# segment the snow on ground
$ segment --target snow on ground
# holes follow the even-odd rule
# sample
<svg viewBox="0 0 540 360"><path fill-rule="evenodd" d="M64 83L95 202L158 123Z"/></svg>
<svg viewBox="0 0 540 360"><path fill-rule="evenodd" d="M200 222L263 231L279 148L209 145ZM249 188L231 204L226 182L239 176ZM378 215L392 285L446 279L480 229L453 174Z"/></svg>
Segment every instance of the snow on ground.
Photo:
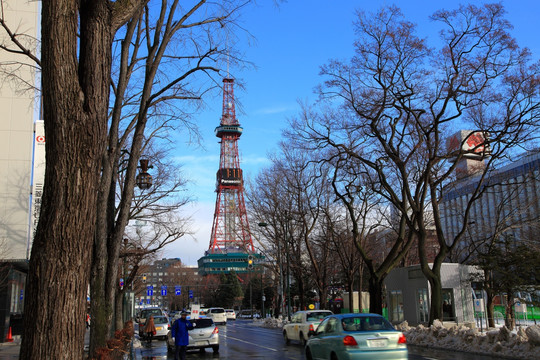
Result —
<svg viewBox="0 0 540 360"><path fill-rule="evenodd" d="M481 332L476 328L471 328L464 325L445 325L436 319L431 327L422 326L410 327L406 321L396 326L398 330L403 331L407 339L408 344L420 346L436 347L456 351L461 351L480 354L531 360L540 358L540 325L532 325L520 328L510 332L505 326ZM282 328L287 321L280 318L255 319L253 325L269 328Z"/></svg>
<svg viewBox="0 0 540 360"><path fill-rule="evenodd" d="M508 330L505 326L484 332L480 332L477 328L472 328L462 325L455 325L445 326L442 322L435 320L432 326L428 327L420 325L416 327L408 327L407 321L395 327L404 332L408 343L414 345L436 347L458 351L462 351L487 355L508 356L509 357L529 360L536 359L540 359L540 325L532 325L525 328L521 327L513 332Z"/></svg>
<svg viewBox="0 0 540 360"><path fill-rule="evenodd" d="M271 317L263 319L254 319L254 325L256 325L267 328L282 328L284 324L288 323L285 319L284 321L280 315L279 318L273 318Z"/></svg>

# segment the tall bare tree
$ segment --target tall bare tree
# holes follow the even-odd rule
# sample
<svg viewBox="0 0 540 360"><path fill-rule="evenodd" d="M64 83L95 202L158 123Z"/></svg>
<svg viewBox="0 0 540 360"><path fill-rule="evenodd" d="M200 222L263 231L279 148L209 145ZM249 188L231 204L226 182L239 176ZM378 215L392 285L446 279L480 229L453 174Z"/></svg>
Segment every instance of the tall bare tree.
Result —
<svg viewBox="0 0 540 360"><path fill-rule="evenodd" d="M208 24L217 24L217 28L224 28L230 23L229 18L250 1L229 1L218 4L200 0L187 9L180 8L178 1L163 1L161 11L154 12L154 7L145 7L149 0L125 1L98 1L51 1L42 7L42 58L38 59L15 35L11 37L19 53L29 57L42 67L42 83L45 129L47 138L47 165L42 212L48 214L41 217L34 245L28 284L28 298L41 300L30 302L26 308L37 316L27 317L25 344L21 353L22 358L65 358L82 352L83 328L77 325L85 312L86 284L90 278L88 271L89 249L93 249L92 286L93 301L100 303L93 307L94 329L91 339L92 349L102 345L110 331L119 250L130 207L138 159L142 151L145 128L149 118L165 109L162 103L172 99L195 99L205 92L205 85L197 85L190 91L183 81L194 72L212 69L217 72L217 67L201 65L201 60L220 61L215 55L220 53L211 42L205 52L194 38L192 51L172 57L166 52L171 42L187 38L179 35L180 31L200 26L203 34L213 34ZM119 29L127 23L127 27L119 33L124 38L122 56L133 56L131 60L143 58L145 83L137 96L125 97L129 81L129 61L121 61L118 82L112 81L115 97L112 114L108 122L109 93L112 76L113 40ZM119 212L116 217L110 204L115 192L115 176L121 149L128 135L132 134L130 154ZM159 80L156 76L163 57L167 59L183 59L193 66L170 77L164 75L176 72L163 72ZM138 109L127 122L125 137L120 137L118 123L123 118L121 110L129 102L138 104ZM61 317L46 309L59 302L67 308L59 309L64 325L56 325ZM45 335L44 327L51 327L63 331L61 336ZM143 43L147 45L143 56L137 56L137 50ZM59 340L52 346L43 344L52 337ZM92 235L96 241L93 246L87 242ZM236 61L231 51L229 57L231 64ZM79 276L67 279L75 270Z"/></svg>
<svg viewBox="0 0 540 360"><path fill-rule="evenodd" d="M46 166L44 190L40 217L32 249L26 286L25 312L33 316L24 316L24 328L20 359L52 358L65 359L83 356L84 318L86 311L86 296L90 273L90 269L97 208L96 194L99 190L102 162L107 136L109 88L111 76L112 43L115 32L145 5L146 1L79 1L57 0L42 3L41 36L42 44L41 53L43 116L45 124L46 148Z"/></svg>
<svg viewBox="0 0 540 360"><path fill-rule="evenodd" d="M113 76L113 86L114 104L111 111L107 152L103 159L103 169L98 200L98 212L91 282L92 312L93 322L90 351L104 345L107 337L112 335L113 327L112 317L116 283L115 275L118 267L118 257L122 240L132 209L138 160L144 152L149 140L159 138L164 142L176 132L187 129L196 135L196 127L191 121L189 109L197 109L202 102L202 96L216 86L220 68L225 62L236 63L232 44L225 41L228 37L225 33L232 32L232 25L239 10L249 2L232 0L216 3L200 0L185 6L178 0L162 1L160 5L151 3L130 19L118 40L115 55L119 61ZM129 155L122 183L120 197L114 201L119 161L123 149L129 147Z"/></svg>
<svg viewBox="0 0 540 360"><path fill-rule="evenodd" d="M450 11L438 11L431 18L441 25L439 52L429 48L425 40L415 34L415 25L405 20L398 7L387 7L374 14L359 13L355 27L358 37L354 45L355 55L349 63L333 61L322 67L321 74L328 80L318 89L322 99L340 110L328 111L321 106L321 115L306 114L294 124L296 138L305 140L305 149L331 148L343 157L349 157L370 171L372 185L400 215L408 233L417 237L421 268L431 287L430 322L442 317L442 290L440 272L441 264L460 242L469 223L471 206L479 197L487 172L514 147L523 145L526 139L531 139L539 116L539 66L531 63L528 50L519 48L509 33L510 25L504 18L504 10L501 4L486 4L480 7L469 5ZM460 226L456 236L448 238L443 230L439 205L442 196L455 179L454 174L459 161L474 154L478 159L480 180L460 217ZM488 137L486 141L466 150L461 146L469 140L469 135L450 153L445 146L450 134L464 128L469 128ZM439 250L431 266L426 254L426 242L430 226L436 229Z"/></svg>

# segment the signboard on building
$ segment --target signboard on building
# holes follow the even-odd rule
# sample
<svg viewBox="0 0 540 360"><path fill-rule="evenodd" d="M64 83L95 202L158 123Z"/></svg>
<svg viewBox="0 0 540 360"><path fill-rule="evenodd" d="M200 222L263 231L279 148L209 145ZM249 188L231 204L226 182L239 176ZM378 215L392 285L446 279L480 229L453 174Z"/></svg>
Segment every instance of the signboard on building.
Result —
<svg viewBox="0 0 540 360"><path fill-rule="evenodd" d="M480 131L462 130L447 138L447 151L450 155L454 155L453 161L456 161L458 156L460 156L459 160L456 166L456 175L458 179L473 175L482 171L485 167L483 160L491 155L488 140L488 134Z"/></svg>
<svg viewBox="0 0 540 360"><path fill-rule="evenodd" d="M44 121L40 120L35 122L34 127L33 161L32 192L31 201L30 224L29 240L27 246L27 258L29 258L32 245L35 234L35 232L39 219L45 174L45 142Z"/></svg>
<svg viewBox="0 0 540 360"><path fill-rule="evenodd" d="M447 151L450 153L458 151L460 147L464 158L480 160L490 155L489 145L487 141L487 135L480 131L462 130L447 138Z"/></svg>

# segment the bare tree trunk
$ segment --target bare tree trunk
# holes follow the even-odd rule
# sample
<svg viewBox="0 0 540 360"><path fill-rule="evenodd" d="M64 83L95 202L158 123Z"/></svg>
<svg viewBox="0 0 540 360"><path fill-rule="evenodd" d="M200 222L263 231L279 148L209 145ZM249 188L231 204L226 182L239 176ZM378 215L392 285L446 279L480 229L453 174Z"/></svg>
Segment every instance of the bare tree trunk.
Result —
<svg viewBox="0 0 540 360"><path fill-rule="evenodd" d="M372 275L369 280L370 305L370 313L382 314L382 297L383 285L382 287L383 280Z"/></svg>
<svg viewBox="0 0 540 360"><path fill-rule="evenodd" d="M42 209L31 256L25 302L25 311L29 316L25 316L20 360L82 358L85 328L86 300L96 213L96 193L98 189L101 161L107 132L107 111L109 94L111 35L110 13L106 2L95 2L90 12L87 1L59 1L46 1L42 5L42 82L46 145L46 170ZM77 33L85 34L78 39ZM78 42L81 49L77 54ZM78 16L80 12L80 30Z"/></svg>
<svg viewBox="0 0 540 360"><path fill-rule="evenodd" d="M105 346L107 338L111 335L113 305L107 298L104 284L105 284L107 275L106 271L109 260L109 253L107 249L108 230L114 226L115 186L111 185L108 189L108 201L101 201L103 186L102 184L98 198L98 210L94 240L94 247L91 272L90 288L91 296L91 314L93 321L90 337L90 346L89 353L92 355L97 348ZM107 166L103 166L104 170L102 174L102 183L105 175ZM109 182L115 182L114 178L113 180Z"/></svg>
<svg viewBox="0 0 540 360"><path fill-rule="evenodd" d="M494 315L494 292L492 288L492 272L488 270L484 270L484 282L487 286L485 288L487 299L486 306L487 310L488 326L492 328L496 327L495 326Z"/></svg>
<svg viewBox="0 0 540 360"><path fill-rule="evenodd" d="M513 291L507 291L507 300L505 308L505 326L511 331L514 329L515 325L514 301L514 296L512 292Z"/></svg>
<svg viewBox="0 0 540 360"><path fill-rule="evenodd" d="M443 320L443 312L442 305L443 301L442 296L442 285L440 271L441 266L442 262L439 255L436 258L431 269L430 269L425 256L421 257L421 265L422 271L429 283L431 288L431 295L429 321L429 325L432 325L435 319Z"/></svg>
<svg viewBox="0 0 540 360"><path fill-rule="evenodd" d="M122 329L124 322L123 316L124 304L124 291L118 291L116 292L115 301L115 312L114 310L115 328L117 329Z"/></svg>
<svg viewBox="0 0 540 360"><path fill-rule="evenodd" d="M494 307L493 296L491 296L488 292L487 300L486 309L487 307L488 327L490 328L494 328L495 326L494 313Z"/></svg>
<svg viewBox="0 0 540 360"><path fill-rule="evenodd" d="M300 276L298 279L299 299L299 308L296 310L305 310L306 308L304 292L305 294L305 287L303 279Z"/></svg>
<svg viewBox="0 0 540 360"><path fill-rule="evenodd" d="M364 262L362 262L359 266L359 285L358 289L359 295L359 312L362 313L363 311L363 299L362 295L363 279Z"/></svg>
<svg viewBox="0 0 540 360"><path fill-rule="evenodd" d="M349 302L349 313L353 313L354 311L354 297L352 284L349 284L349 292L348 296Z"/></svg>

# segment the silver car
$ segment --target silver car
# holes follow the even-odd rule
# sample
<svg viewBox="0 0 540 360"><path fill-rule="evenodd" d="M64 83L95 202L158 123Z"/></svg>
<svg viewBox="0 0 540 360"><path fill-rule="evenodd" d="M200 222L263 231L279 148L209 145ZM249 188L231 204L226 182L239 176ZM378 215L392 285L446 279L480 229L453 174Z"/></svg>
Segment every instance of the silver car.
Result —
<svg viewBox="0 0 540 360"><path fill-rule="evenodd" d="M156 330L156 334L153 337L165 340L167 337L168 333L170 330L170 326L168 317L164 316L154 316L154 322Z"/></svg>
<svg viewBox="0 0 540 360"><path fill-rule="evenodd" d="M202 317L198 319L190 320L195 325L194 329L188 331L189 337L189 345L187 346L187 350L195 350L197 349L201 352L205 352L205 348L211 348L215 354L219 352L219 330L211 318L206 317ZM169 331L167 337L167 347L170 352L174 352L175 348L175 339L172 338L171 331Z"/></svg>
<svg viewBox="0 0 540 360"><path fill-rule="evenodd" d="M321 322L315 331L310 331L310 337L305 347L306 359L311 360L343 359L354 360L408 360L407 342L403 333L395 329L385 318L377 314L358 314L343 314L328 316Z"/></svg>

